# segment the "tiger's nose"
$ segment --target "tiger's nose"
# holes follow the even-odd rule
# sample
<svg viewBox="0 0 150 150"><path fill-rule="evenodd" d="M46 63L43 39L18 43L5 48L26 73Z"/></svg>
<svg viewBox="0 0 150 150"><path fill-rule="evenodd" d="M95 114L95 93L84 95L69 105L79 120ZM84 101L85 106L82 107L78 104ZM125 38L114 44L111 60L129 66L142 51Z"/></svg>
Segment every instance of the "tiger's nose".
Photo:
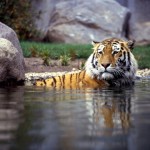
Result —
<svg viewBox="0 0 150 150"><path fill-rule="evenodd" d="M106 64L101 64L105 69L110 66L110 63L104 63Z"/></svg>

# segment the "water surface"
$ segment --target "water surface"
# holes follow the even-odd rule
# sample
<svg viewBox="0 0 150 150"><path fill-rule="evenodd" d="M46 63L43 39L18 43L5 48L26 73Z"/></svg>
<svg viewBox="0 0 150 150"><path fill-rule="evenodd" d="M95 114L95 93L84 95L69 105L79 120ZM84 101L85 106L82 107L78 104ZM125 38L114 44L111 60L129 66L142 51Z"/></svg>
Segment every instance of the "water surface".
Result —
<svg viewBox="0 0 150 150"><path fill-rule="evenodd" d="M6 88L0 88L0 150L81 150L136 150L149 150L150 148L150 94L150 81L137 81L134 87L122 88L85 89L81 90L68 90L60 89L62 90L24 86L26 87Z"/></svg>

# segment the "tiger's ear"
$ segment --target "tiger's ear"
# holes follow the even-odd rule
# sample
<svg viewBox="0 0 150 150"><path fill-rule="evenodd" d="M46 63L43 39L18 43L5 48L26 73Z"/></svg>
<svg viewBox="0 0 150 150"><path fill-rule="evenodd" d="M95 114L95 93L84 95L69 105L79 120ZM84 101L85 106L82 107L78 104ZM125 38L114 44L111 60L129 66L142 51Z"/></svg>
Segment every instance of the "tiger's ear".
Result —
<svg viewBox="0 0 150 150"><path fill-rule="evenodd" d="M93 41L92 42L93 47L94 46L100 43L101 42Z"/></svg>
<svg viewBox="0 0 150 150"><path fill-rule="evenodd" d="M129 50L133 50L135 42L135 40L129 40L127 44L129 45L127 46L131 49Z"/></svg>

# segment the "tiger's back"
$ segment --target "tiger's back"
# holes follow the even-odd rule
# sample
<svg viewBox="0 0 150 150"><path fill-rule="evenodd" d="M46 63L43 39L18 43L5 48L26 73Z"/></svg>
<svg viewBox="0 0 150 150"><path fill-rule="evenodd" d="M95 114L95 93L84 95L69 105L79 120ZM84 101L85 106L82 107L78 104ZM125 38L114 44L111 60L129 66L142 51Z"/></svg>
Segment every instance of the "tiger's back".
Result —
<svg viewBox="0 0 150 150"><path fill-rule="evenodd" d="M92 79L87 75L85 70L79 71L72 73L74 72L72 72L64 74L65 75L56 76L46 79L37 80L35 83L36 86L40 86L53 87L58 88L73 89L89 87L93 88L102 87L106 85L106 82L102 80Z"/></svg>

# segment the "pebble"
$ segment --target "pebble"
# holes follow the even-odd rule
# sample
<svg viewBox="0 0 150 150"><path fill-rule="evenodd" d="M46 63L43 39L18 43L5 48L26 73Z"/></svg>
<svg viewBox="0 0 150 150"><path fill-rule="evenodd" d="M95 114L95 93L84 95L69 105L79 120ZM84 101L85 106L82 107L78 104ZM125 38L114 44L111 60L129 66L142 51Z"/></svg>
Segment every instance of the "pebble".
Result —
<svg viewBox="0 0 150 150"><path fill-rule="evenodd" d="M25 81L31 81L39 79L46 79L51 77L63 75L67 73L76 73L80 71L81 70L73 70L75 71L67 72L68 71L62 72L51 72L37 73L32 72L34 73L26 73L25 76Z"/></svg>

